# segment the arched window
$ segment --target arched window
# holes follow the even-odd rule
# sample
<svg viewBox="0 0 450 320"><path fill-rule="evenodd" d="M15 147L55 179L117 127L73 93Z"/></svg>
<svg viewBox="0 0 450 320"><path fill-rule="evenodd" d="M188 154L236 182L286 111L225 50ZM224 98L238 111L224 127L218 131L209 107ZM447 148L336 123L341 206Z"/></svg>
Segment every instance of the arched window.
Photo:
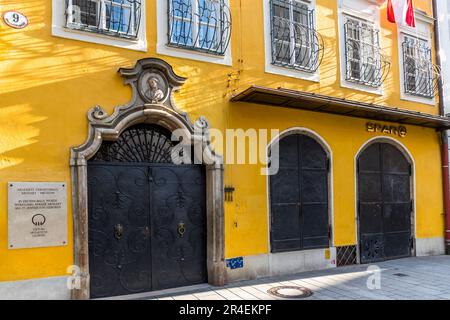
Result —
<svg viewBox="0 0 450 320"><path fill-rule="evenodd" d="M326 151L315 139L303 134L292 134L282 138L278 143L279 151L279 169L277 174L270 176L271 234L271 252L278 252L320 248L325 248L329 246L329 227L328 184L329 161Z"/></svg>

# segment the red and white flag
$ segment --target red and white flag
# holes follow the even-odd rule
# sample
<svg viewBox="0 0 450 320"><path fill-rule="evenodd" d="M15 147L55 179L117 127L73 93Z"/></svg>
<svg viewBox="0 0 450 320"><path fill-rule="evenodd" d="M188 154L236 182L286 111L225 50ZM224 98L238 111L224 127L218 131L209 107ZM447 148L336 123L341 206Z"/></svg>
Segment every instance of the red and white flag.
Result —
<svg viewBox="0 0 450 320"><path fill-rule="evenodd" d="M412 0L388 0L387 9L387 13L388 21L401 25L406 26L415 27L414 10Z"/></svg>

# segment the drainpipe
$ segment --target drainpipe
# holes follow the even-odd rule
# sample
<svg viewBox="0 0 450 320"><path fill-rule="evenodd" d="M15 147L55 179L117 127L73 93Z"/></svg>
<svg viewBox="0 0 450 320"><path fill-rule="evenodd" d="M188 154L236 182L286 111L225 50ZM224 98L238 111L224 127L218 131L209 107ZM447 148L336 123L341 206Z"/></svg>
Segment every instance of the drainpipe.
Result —
<svg viewBox="0 0 450 320"><path fill-rule="evenodd" d="M445 223L445 246L446 254L450 256L450 186L449 163L449 155L448 130L440 130L441 146L441 157L442 167L443 185L444 201ZM436 63L440 71L441 69L441 59L440 54L441 48L440 44L437 2L437 0L432 0L433 10L433 17L435 18L434 27L434 33L436 56ZM442 77L438 77L438 81L439 107L440 115L445 117L445 110L443 88Z"/></svg>

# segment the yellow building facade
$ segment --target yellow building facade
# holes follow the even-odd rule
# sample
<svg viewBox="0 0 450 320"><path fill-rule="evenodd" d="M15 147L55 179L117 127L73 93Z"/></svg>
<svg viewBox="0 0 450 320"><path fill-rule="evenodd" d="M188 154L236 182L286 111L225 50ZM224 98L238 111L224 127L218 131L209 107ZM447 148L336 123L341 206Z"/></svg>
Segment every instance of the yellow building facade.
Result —
<svg viewBox="0 0 450 320"><path fill-rule="evenodd" d="M91 286L96 276L88 266L94 239L88 237L92 193L88 194L89 166L85 165L105 141L114 141L131 126L152 122L171 131L181 122L189 130L194 130L197 119L207 119L210 128L225 133L226 129L261 130L279 130L279 136L271 137L261 148L268 150L279 144L281 170L289 167L284 157L294 148L305 148L308 143L328 162L313 168L297 164L298 181L290 182L262 174L267 167L265 162L237 164L224 157L225 162L219 165L219 156L210 156L214 164L207 165L205 186L207 223L203 234L205 250L205 277L194 282L210 282L217 285L237 280L335 267L349 263L369 263L402 256L444 254L444 217L439 130L448 126L447 120L439 115L438 96L434 89L434 39L431 0L415 0L416 28L401 27L387 22L384 1L356 0L318 0L308 1L230 0L210 3L208 20L197 13L196 20L184 12L197 12L183 1L139 0L139 17L111 25L104 1L95 1L94 20L103 17L103 22L90 23L81 0L70 4L81 6L82 28L73 21L63 0L14 1L2 2L0 9L4 17L0 24L0 232L0 295L66 298L88 298L132 293L188 284L184 282L126 290L106 289L93 295ZM8 237L11 232L8 187L11 182L62 182L67 184L67 245L11 249ZM280 206L289 206L288 193L320 192L307 187L320 179L321 200L292 199L304 213L308 204L326 219L305 222L273 216ZM387 182L393 190L409 190L395 200L364 200L360 190L373 190L377 182L368 178L378 173L383 177L407 177ZM382 231L362 231L361 205L388 205L393 202L392 216L372 216L365 224L384 219L386 225ZM380 156L380 163L393 166L392 172L360 168L373 165L362 161L368 149ZM27 19L27 26L11 27L4 18L6 12L16 12ZM203 44L217 39L202 38L202 27L220 31L220 45ZM74 267L80 265L80 282L78 286L67 288L67 280ZM387 225L410 223L402 237L389 233ZM197 41L179 36L186 30L180 21L196 27ZM152 90L145 72L156 72L161 93ZM430 59L424 70L410 64L415 56L423 60ZM379 232L380 238L364 249L363 238ZM124 25L136 31L132 36L116 31ZM408 248L390 248L390 240L405 244L408 240ZM405 210L407 222L394 219L398 210ZM304 175L314 170L323 174L309 181ZM183 238L184 226L177 222L177 233ZM220 149L214 138L207 150ZM128 1L117 1L121 10L128 7ZM301 224L300 230L288 228L293 222ZM114 228L115 237L120 239L120 228ZM391 154L393 161L383 159L383 154ZM294 136L297 142L280 139ZM300 238L289 233L302 232ZM208 6L199 0L197 7ZM308 228L317 230L308 236ZM87 176L86 185L79 184ZM192 122L185 120L183 111Z"/></svg>

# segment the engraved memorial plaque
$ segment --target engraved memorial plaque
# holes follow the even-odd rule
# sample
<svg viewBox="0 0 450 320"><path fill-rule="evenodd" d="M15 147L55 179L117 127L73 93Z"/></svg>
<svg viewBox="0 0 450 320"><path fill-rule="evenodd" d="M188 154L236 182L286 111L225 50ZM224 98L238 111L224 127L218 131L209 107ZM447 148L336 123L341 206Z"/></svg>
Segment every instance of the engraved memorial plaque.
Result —
<svg viewBox="0 0 450 320"><path fill-rule="evenodd" d="M67 244L67 190L66 183L62 182L8 182L8 249L15 249L41 247L62 246Z"/></svg>

